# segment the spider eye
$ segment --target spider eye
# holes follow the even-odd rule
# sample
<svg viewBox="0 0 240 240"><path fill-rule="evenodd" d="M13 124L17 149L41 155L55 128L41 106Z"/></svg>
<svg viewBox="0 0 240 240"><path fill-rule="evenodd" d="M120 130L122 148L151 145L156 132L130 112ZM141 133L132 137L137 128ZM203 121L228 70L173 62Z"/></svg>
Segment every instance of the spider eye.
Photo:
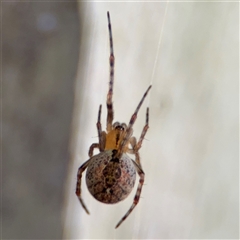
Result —
<svg viewBox="0 0 240 240"><path fill-rule="evenodd" d="M124 128L120 125L119 125L114 128L117 130L124 131Z"/></svg>
<svg viewBox="0 0 240 240"><path fill-rule="evenodd" d="M121 124L117 122L113 124L114 129L120 131L125 131L127 129L127 125L124 123Z"/></svg>
<svg viewBox="0 0 240 240"><path fill-rule="evenodd" d="M113 129L117 129L120 125L120 123L119 122L115 122L113 125Z"/></svg>
<svg viewBox="0 0 240 240"><path fill-rule="evenodd" d="M126 130L127 129L127 125L124 123L122 123L121 126L123 130Z"/></svg>

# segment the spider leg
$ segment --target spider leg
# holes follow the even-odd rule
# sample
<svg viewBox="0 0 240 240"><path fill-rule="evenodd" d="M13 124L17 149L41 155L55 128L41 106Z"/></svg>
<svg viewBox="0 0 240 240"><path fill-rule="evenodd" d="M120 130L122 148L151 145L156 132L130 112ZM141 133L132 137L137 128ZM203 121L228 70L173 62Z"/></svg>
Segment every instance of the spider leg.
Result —
<svg viewBox="0 0 240 240"><path fill-rule="evenodd" d="M129 142L132 148L127 147L129 148L127 148L127 152L130 154L135 154L134 149L136 145L137 141L136 142L136 137L131 137L129 140Z"/></svg>
<svg viewBox="0 0 240 240"><path fill-rule="evenodd" d="M100 152L103 152L105 148L106 138L106 134L103 130L102 132L101 119L101 113L102 105L99 106L98 116L97 127L98 133L99 143L97 147L95 143L95 147L92 148L98 148L99 148ZM89 152L90 154L91 147L92 147L91 145ZM90 156L89 154L90 158L92 155ZM93 153L93 149L92 150Z"/></svg>
<svg viewBox="0 0 240 240"><path fill-rule="evenodd" d="M146 122L141 134L140 138L139 138L138 142L137 142L135 137L131 137L129 140L130 145L131 143L132 149L128 148L127 151L128 153L136 155L135 156L135 160L140 167L141 167L140 157L139 152L138 152L141 147L142 143L143 140L146 134L149 127L149 108L147 108L146 115Z"/></svg>
<svg viewBox="0 0 240 240"><path fill-rule="evenodd" d="M127 152L130 154L134 154L135 156L135 160L137 164L141 167L140 157L139 153L137 149L135 149L137 144L136 138L135 137L131 137L129 140L129 144L130 143L132 148L131 149L129 148L128 147Z"/></svg>
<svg viewBox="0 0 240 240"><path fill-rule="evenodd" d="M132 161L139 175L139 177L140 177L138 186L136 194L134 198L133 203L129 210L128 211L118 223L115 228L118 228L125 219L126 219L136 206L138 204L141 193L142 188L144 181L144 177L145 175L143 171L139 165L138 167L138 164L134 161Z"/></svg>
<svg viewBox="0 0 240 240"><path fill-rule="evenodd" d="M81 182L82 174L84 171L88 166L91 159L90 159L84 163L81 167L79 167L77 175L77 181L76 188L76 192L75 192L82 206L88 215L89 214L90 214L81 196Z"/></svg>
<svg viewBox="0 0 240 240"><path fill-rule="evenodd" d="M105 147L106 139L106 134L103 130L102 132L101 119L101 109L102 105L99 106L98 116L97 127L98 133L99 143L94 143L90 146L88 154L90 158L93 156L93 152L95 148L99 149L100 152L103 152Z"/></svg>
<svg viewBox="0 0 240 240"><path fill-rule="evenodd" d="M115 60L113 48L113 41L111 25L110 16L109 12L107 12L108 22L109 35L110 49L110 55L109 59L110 67L110 75L109 88L107 96L107 132L108 132L112 129L113 115L114 115L113 110L113 104L112 99L113 93L114 75L114 66Z"/></svg>
<svg viewBox="0 0 240 240"><path fill-rule="evenodd" d="M99 150L99 143L94 143L90 146L88 154L90 158L93 156L93 152L95 148L98 148Z"/></svg>
<svg viewBox="0 0 240 240"><path fill-rule="evenodd" d="M142 143L143 140L146 134L149 127L149 108L147 108L146 115L146 122L141 134L140 138L139 138L138 142L134 148L134 149L138 151L141 147Z"/></svg>
<svg viewBox="0 0 240 240"><path fill-rule="evenodd" d="M120 157L122 154L124 150L124 147L129 140L130 136L131 138L132 130L131 132L132 127L134 124L136 120L138 112L140 108L148 93L152 86L150 85L144 94L135 111L131 118L125 133L123 137L123 139L118 150L117 157Z"/></svg>

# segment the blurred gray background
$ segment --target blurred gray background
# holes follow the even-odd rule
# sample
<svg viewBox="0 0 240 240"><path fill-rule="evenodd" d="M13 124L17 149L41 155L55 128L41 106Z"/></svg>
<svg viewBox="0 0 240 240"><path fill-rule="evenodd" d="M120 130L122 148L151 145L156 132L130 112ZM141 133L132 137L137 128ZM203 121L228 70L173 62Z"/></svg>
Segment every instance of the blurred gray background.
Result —
<svg viewBox="0 0 240 240"><path fill-rule="evenodd" d="M57 2L6 2L1 2L2 12L2 107L3 118L2 127L3 132L2 155L2 213L3 217L2 232L2 239L60 239L62 235L62 229L61 218L66 177L69 158L68 150L70 126L72 119L74 92L74 85L79 57L80 31L79 16L76 2L65 3Z"/></svg>
<svg viewBox="0 0 240 240"><path fill-rule="evenodd" d="M238 103L239 87L239 3L177 2L96 3L54 2L2 2L2 93L3 113L2 210L3 216L2 239L193 239L239 239L239 107ZM129 208L137 187L124 202L109 206L98 202L89 195L83 176L82 186L84 199L92 215L85 214L74 193L78 167L86 161L89 146L97 140L96 121L99 104L103 104L102 124L105 129L106 112L105 105L109 74L109 46L106 11L111 14L116 65L114 93L115 121L128 122L149 83L154 85L139 114L134 129L134 135L138 138L145 123L145 107L150 106L150 128L140 152L146 179L139 204L118 230L113 228Z"/></svg>

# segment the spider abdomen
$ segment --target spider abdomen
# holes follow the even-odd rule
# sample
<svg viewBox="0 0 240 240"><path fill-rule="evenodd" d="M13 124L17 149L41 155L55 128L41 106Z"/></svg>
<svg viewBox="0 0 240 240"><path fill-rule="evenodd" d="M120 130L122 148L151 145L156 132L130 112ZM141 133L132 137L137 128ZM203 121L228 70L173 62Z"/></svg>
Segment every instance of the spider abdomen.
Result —
<svg viewBox="0 0 240 240"><path fill-rule="evenodd" d="M97 155L93 156L91 160L87 169L86 178L86 183L90 193L91 193L94 198L101 202L109 204L113 204L123 200L129 195L133 188L135 183L136 176L136 172L135 167L131 159L127 154L123 153L120 159L114 158L114 150L108 150L103 152L102 152Z"/></svg>

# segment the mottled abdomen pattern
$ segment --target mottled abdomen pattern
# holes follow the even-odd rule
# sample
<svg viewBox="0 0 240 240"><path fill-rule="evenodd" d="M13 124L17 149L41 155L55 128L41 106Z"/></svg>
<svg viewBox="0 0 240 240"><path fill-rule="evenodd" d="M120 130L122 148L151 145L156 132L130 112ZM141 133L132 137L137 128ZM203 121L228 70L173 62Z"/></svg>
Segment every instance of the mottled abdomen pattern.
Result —
<svg viewBox="0 0 240 240"><path fill-rule="evenodd" d="M105 203L109 204L113 204L123 200L129 195L133 188L135 183L136 176L136 172L135 167L130 158L127 154L123 153L120 159L115 158L116 150L107 150L96 155L92 157L91 161L87 169L86 178L86 183L89 190L93 197L99 201Z"/></svg>

